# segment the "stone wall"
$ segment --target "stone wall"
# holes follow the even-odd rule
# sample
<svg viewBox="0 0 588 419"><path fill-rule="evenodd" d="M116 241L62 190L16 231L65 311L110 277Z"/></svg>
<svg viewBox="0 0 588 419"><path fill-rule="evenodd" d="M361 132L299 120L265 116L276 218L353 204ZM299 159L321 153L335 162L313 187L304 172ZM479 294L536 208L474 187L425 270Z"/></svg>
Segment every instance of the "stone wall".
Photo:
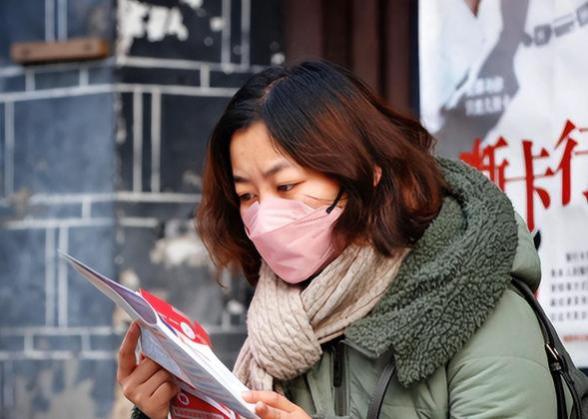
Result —
<svg viewBox="0 0 588 419"><path fill-rule="evenodd" d="M199 201L203 152L212 128L232 94L255 71L283 62L280 1L265 0L118 0L32 0L24 2L0 1L0 308L0 418L85 418L128 417L129 406L117 393L115 356L129 320L55 254L59 248L132 288L142 287L154 291L206 326L221 357L230 367L244 337L244 311L252 292L239 275L215 272L192 226L192 215ZM17 41L40 40L52 41L92 35L110 40L113 54L105 60L30 66L15 65L9 58L9 43Z"/></svg>

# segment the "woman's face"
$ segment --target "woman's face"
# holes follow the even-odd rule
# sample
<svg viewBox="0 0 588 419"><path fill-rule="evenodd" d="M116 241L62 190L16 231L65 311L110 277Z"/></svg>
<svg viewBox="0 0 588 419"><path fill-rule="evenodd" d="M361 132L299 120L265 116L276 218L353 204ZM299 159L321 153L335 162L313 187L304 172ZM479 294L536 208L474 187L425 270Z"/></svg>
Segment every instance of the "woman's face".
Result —
<svg viewBox="0 0 588 419"><path fill-rule="evenodd" d="M264 123L256 122L247 128L236 131L231 138L230 151L235 190L240 200L240 206L241 212L257 201L261 202L268 197L275 197L299 200L314 208L329 205L334 201L339 191L339 184L320 173L300 166L287 156L278 152L272 144ZM338 202L338 206L344 206L344 197Z"/></svg>

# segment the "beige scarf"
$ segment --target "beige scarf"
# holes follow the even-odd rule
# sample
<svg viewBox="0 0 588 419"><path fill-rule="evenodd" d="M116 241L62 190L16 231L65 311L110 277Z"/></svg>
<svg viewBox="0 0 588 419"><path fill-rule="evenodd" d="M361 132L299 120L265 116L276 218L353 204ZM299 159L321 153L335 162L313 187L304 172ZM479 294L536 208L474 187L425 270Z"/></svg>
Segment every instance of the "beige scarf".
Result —
<svg viewBox="0 0 588 419"><path fill-rule="evenodd" d="M250 388L258 390L274 390L274 379L289 380L307 371L319 360L322 354L321 344L343 334L346 327L368 314L380 299L395 276L402 261L408 252L407 249L397 251L393 257L387 258L379 254L371 246L352 245L348 246L314 278L306 288L299 285L290 285L276 276L265 262L261 262L260 277L247 316L248 336L239 354L233 371L240 380Z"/></svg>

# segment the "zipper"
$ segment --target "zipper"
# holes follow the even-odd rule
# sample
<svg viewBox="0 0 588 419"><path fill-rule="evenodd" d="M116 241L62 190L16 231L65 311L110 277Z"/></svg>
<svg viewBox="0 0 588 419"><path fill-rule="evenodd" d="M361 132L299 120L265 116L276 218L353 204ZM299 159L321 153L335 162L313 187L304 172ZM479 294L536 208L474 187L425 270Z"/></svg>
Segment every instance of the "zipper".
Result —
<svg viewBox="0 0 588 419"><path fill-rule="evenodd" d="M334 346L333 351L333 377L335 412L337 416L346 416L347 414L348 397L347 392L346 367L347 369L346 360L346 353L347 351L346 346L343 340L338 340Z"/></svg>

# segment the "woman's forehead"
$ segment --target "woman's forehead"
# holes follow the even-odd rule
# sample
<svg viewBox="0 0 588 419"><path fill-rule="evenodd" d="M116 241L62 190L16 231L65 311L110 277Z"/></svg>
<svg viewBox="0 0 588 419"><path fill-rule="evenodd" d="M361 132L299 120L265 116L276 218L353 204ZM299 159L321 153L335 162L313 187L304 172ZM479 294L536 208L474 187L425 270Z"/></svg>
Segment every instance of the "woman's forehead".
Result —
<svg viewBox="0 0 588 419"><path fill-rule="evenodd" d="M295 167L300 168L296 162L276 145L269 135L264 123L255 123L246 129L242 129L235 132L231 138L230 147L230 156L233 169L244 168L248 166L262 166L266 169L270 166L278 164L289 167Z"/></svg>
<svg viewBox="0 0 588 419"><path fill-rule="evenodd" d="M271 139L265 126L263 123L255 123L248 127L240 129L234 132L230 141L230 147L231 157L238 158L244 155L254 155L262 152L262 157L270 156L274 156L274 159L279 154L273 145Z"/></svg>

